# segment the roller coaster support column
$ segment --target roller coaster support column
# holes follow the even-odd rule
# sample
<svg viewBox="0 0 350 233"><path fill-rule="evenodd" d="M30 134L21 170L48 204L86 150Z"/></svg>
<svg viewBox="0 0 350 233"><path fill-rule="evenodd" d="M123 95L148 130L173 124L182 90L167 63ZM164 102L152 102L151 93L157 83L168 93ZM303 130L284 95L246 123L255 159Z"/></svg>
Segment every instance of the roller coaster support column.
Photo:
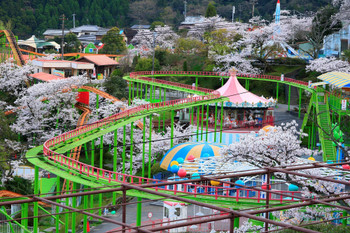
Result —
<svg viewBox="0 0 350 233"><path fill-rule="evenodd" d="M76 231L76 212L73 212L72 215L72 229L71 229L72 231L70 232L75 233ZM75 208L76 208L76 197L72 197L72 207ZM73 192L71 193L75 193L76 188L76 184L77 183L73 182L72 185Z"/></svg>
<svg viewBox="0 0 350 233"><path fill-rule="evenodd" d="M68 233L69 229L69 213L66 213L65 216L65 233ZM69 206L69 198L66 198L65 202L66 206ZM66 185L66 193L69 194L69 187L70 189L69 185ZM68 208L67 210L66 208L66 212L69 212Z"/></svg>
<svg viewBox="0 0 350 233"><path fill-rule="evenodd" d="M145 143L146 137L145 139L146 135L146 119L144 116L143 121L143 142L142 157L142 177L144 177L145 173L144 175L145 171Z"/></svg>
<svg viewBox="0 0 350 233"><path fill-rule="evenodd" d="M170 138L171 142L170 146L172 149L173 145L174 130L174 110L171 110L171 136Z"/></svg>
<svg viewBox="0 0 350 233"><path fill-rule="evenodd" d="M134 127L133 122L131 122L130 127L131 127L130 132L130 157L129 161L130 165L130 175L132 175L133 167L133 129Z"/></svg>
<svg viewBox="0 0 350 233"><path fill-rule="evenodd" d="M128 90L129 88L128 99L128 105L132 104L131 103L131 82L129 82L129 86Z"/></svg>
<svg viewBox="0 0 350 233"><path fill-rule="evenodd" d="M266 189L269 190L270 190L270 172L267 172L267 176L266 185L267 183ZM268 192L266 192L266 209L270 208L269 207L270 195L272 195ZM268 232L268 224L269 223L265 222L265 232ZM269 218L269 214L271 213L267 212L265 213L266 215L266 219L268 220Z"/></svg>
<svg viewBox="0 0 350 233"><path fill-rule="evenodd" d="M27 230L28 226L28 219L26 219L28 216L28 203L23 203L21 207L22 211L21 211L22 213L21 214L22 218L25 218L21 220L21 223ZM60 191L59 189L58 192Z"/></svg>
<svg viewBox="0 0 350 233"><path fill-rule="evenodd" d="M143 85L144 84L140 83L140 99L144 98L143 97Z"/></svg>
<svg viewBox="0 0 350 233"><path fill-rule="evenodd" d="M200 117L199 112L199 106L197 106L197 115L196 113L197 117L197 133L196 131L197 138L196 138L198 143L199 139L199 121Z"/></svg>
<svg viewBox="0 0 350 233"><path fill-rule="evenodd" d="M100 139L100 160L99 158L100 162L100 169L103 169L103 136L101 136ZM102 171L101 170L100 175L102 175Z"/></svg>
<svg viewBox="0 0 350 233"><path fill-rule="evenodd" d="M290 111L290 103L291 89L291 85L289 85L288 90L288 111Z"/></svg>
<svg viewBox="0 0 350 233"><path fill-rule="evenodd" d="M60 225L59 218L60 218L59 215L59 206L56 206L56 223L55 221L56 225L56 233L59 233L59 223ZM56 187L56 191L57 191L56 195L59 195L61 191L60 182L60 178L61 177L57 176ZM55 201L58 203L60 203L60 200L58 199Z"/></svg>
<svg viewBox="0 0 350 233"><path fill-rule="evenodd" d="M153 86L150 86L150 102L152 102L153 98Z"/></svg>
<svg viewBox="0 0 350 233"><path fill-rule="evenodd" d="M149 85L145 84L145 91L144 95L146 97L144 97L146 101L148 94L148 86Z"/></svg>
<svg viewBox="0 0 350 233"><path fill-rule="evenodd" d="M276 108L278 104L279 90L279 84L277 81L276 86Z"/></svg>
<svg viewBox="0 0 350 233"><path fill-rule="evenodd" d="M165 132L165 114L163 114L163 132ZM166 102L166 88L163 89L164 97L164 102Z"/></svg>
<svg viewBox="0 0 350 233"><path fill-rule="evenodd" d="M38 217L36 217L34 216L38 216L38 202L34 202L33 216L35 217L33 220L33 233L37 233L39 232L38 223ZM38 195L39 193L39 167L37 166L35 166L35 171L34 176L35 174L34 191L34 195Z"/></svg>
<svg viewBox="0 0 350 233"><path fill-rule="evenodd" d="M303 89L299 88L299 105L298 118L301 118L301 102L302 90Z"/></svg>
<svg viewBox="0 0 350 233"><path fill-rule="evenodd" d="M139 83L137 83L137 87L136 94L137 98L139 98L139 91L140 87L139 89Z"/></svg>
<svg viewBox="0 0 350 233"><path fill-rule="evenodd" d="M134 84L136 83L133 82L131 83L132 87L132 100L134 100L135 96L135 88Z"/></svg>
<svg viewBox="0 0 350 233"><path fill-rule="evenodd" d="M100 95L96 94L96 109L99 109L99 96Z"/></svg>
<svg viewBox="0 0 350 233"><path fill-rule="evenodd" d="M204 105L202 105L201 112L201 142L203 139L203 125L204 111Z"/></svg>
<svg viewBox="0 0 350 233"><path fill-rule="evenodd" d="M214 124L214 142L216 142L216 137L217 123L217 103L215 103L215 109Z"/></svg>
<svg viewBox="0 0 350 233"><path fill-rule="evenodd" d="M95 145L95 140L94 138L91 142L91 166L94 167L94 161ZM94 196L92 195L90 195L90 208L93 208L94 206ZM93 210L91 210L91 213L93 213ZM92 217L91 218L92 220Z"/></svg>
<svg viewBox="0 0 350 233"><path fill-rule="evenodd" d="M198 76L196 76L195 85L196 88L198 88Z"/></svg>
<svg viewBox="0 0 350 233"><path fill-rule="evenodd" d="M158 120L158 132L160 132L160 128L161 120L160 114L159 113ZM161 103L162 98L161 91L161 89L163 88L159 87L159 99Z"/></svg>
<svg viewBox="0 0 350 233"><path fill-rule="evenodd" d="M209 121L208 123L209 115L209 105L207 105L206 120L206 143L208 140L208 125Z"/></svg>
<svg viewBox="0 0 350 233"><path fill-rule="evenodd" d="M83 220L83 233L88 233L87 228L87 224L88 220L87 215L84 215ZM87 209L88 207L88 195L84 195L84 209ZM56 232L58 228L57 229L57 224L56 227ZM114 203L113 205L115 205Z"/></svg>
<svg viewBox="0 0 350 233"><path fill-rule="evenodd" d="M117 130L118 132L117 128L114 133L114 142L113 146L114 144L113 153L113 171L116 172L117 170L117 142L118 144L117 137ZM116 192L113 192L112 197L112 204L115 205L116 205L116 194L117 196ZM114 180L115 179L117 178L115 172L113 175Z"/></svg>
<svg viewBox="0 0 350 233"><path fill-rule="evenodd" d="M220 128L220 143L222 143L222 138L223 124L223 107L224 103L222 100L221 105L221 113Z"/></svg>
<svg viewBox="0 0 350 233"><path fill-rule="evenodd" d="M249 81L247 78L245 81L245 89L249 91Z"/></svg>
<svg viewBox="0 0 350 233"><path fill-rule="evenodd" d="M137 213L136 226L141 226L141 222L142 210L142 198L138 197L137 200Z"/></svg>
<svg viewBox="0 0 350 233"><path fill-rule="evenodd" d="M148 167L148 178L151 178L151 156L152 142L151 144L152 138L152 115L150 115L149 118L150 118L149 129L149 152Z"/></svg>
<svg viewBox="0 0 350 233"><path fill-rule="evenodd" d="M239 228L239 222L240 218L236 216L234 219L234 228Z"/></svg>
<svg viewBox="0 0 350 233"><path fill-rule="evenodd" d="M126 155L125 156L126 148L126 127L124 124L123 129L123 145L122 160L123 164L122 171L124 175L125 173L125 161L126 163L125 159Z"/></svg>
<svg viewBox="0 0 350 233"><path fill-rule="evenodd" d="M347 226L347 218L345 218L342 220L342 224L346 226ZM348 216L347 211L343 211L343 217L344 217Z"/></svg>

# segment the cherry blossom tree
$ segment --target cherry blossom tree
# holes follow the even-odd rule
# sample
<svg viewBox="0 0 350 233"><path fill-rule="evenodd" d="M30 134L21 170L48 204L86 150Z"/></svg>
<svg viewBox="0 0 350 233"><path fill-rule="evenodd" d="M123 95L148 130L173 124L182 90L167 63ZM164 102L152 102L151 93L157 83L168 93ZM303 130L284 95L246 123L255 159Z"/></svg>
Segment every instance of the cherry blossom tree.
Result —
<svg viewBox="0 0 350 233"><path fill-rule="evenodd" d="M29 143L36 143L41 144L46 140L64 132L68 129L74 128L79 117L78 111L73 107L76 102L77 93L73 87L77 88L87 82L86 78L82 76L78 76L65 79L57 80L46 83L42 83L36 84L21 93L20 97L15 102L16 106L12 107L15 108L21 107L17 110L17 117L15 123L11 125L12 130L17 133L26 136Z"/></svg>
<svg viewBox="0 0 350 233"><path fill-rule="evenodd" d="M298 131L296 122L292 121L291 123L282 124L282 126L275 126L267 132L260 130L257 137L255 134L248 135L241 139L239 143L234 143L220 150L221 153L227 161L234 161L247 162L259 168L270 167L278 167L305 163L312 162L304 158L317 154L317 152L301 147L300 137L306 136L307 135ZM306 196L320 196L319 195L340 193L344 187L335 183L318 180L314 180L304 179L300 177L283 173L274 173L275 177L296 185L303 189L303 195ZM307 169L300 172L311 175L325 176L325 171L321 169Z"/></svg>
<svg viewBox="0 0 350 233"><path fill-rule="evenodd" d="M29 63L21 67L16 65L16 64L9 62L3 62L5 63L0 63L0 90L4 91L12 95L17 96L18 96L27 88L26 83L27 82L29 78L28 77L29 74L33 73L34 69L34 67Z"/></svg>
<svg viewBox="0 0 350 233"><path fill-rule="evenodd" d="M131 42L135 45L136 49L145 56L146 56L150 55L154 46L157 47L164 49L171 49L175 47L175 43L179 36L172 30L170 26L164 25L166 26L158 26L153 30L155 31L147 30L140 30L135 36Z"/></svg>
<svg viewBox="0 0 350 233"><path fill-rule="evenodd" d="M350 66L349 62L340 60L334 57L330 57L326 58L320 58L310 61L310 64L306 66L306 70L309 71L315 71L320 73L335 72L333 71L340 72L350 73Z"/></svg>

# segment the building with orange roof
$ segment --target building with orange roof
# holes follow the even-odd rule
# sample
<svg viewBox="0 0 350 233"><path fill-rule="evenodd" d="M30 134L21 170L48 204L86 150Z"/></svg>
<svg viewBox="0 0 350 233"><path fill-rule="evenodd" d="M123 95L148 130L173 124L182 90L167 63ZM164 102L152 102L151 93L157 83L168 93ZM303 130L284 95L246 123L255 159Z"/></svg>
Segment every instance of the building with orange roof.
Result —
<svg viewBox="0 0 350 233"><path fill-rule="evenodd" d="M82 62L94 64L95 71L96 73L96 77L109 77L109 76L118 65L119 67L119 63L105 55L95 55L89 56L91 55L85 55L85 56L78 59L77 60L77 61Z"/></svg>

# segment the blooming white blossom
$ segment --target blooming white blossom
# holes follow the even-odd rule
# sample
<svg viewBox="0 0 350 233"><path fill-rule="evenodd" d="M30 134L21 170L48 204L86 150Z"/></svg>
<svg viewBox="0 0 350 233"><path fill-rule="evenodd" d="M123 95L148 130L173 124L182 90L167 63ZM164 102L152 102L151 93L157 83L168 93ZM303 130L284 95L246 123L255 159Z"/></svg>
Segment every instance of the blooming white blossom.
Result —
<svg viewBox="0 0 350 233"><path fill-rule="evenodd" d="M131 41L135 46L141 55L146 56L150 55L154 46L159 48L166 49L173 49L176 41L179 37L171 28L171 27L166 25L164 26L157 26L153 31L146 29L148 30L140 30Z"/></svg>
<svg viewBox="0 0 350 233"><path fill-rule="evenodd" d="M310 61L310 64L306 66L306 70L309 71L315 71L320 73L335 72L341 72L350 73L350 66L349 62L340 60L334 57L331 57L327 58L320 58Z"/></svg>

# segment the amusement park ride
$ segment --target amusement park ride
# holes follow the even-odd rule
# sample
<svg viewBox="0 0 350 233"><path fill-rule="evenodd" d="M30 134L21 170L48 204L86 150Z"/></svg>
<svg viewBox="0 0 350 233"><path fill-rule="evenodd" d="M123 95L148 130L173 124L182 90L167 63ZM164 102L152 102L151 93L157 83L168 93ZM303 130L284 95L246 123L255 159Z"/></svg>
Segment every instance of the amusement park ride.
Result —
<svg viewBox="0 0 350 233"><path fill-rule="evenodd" d="M88 116L91 111L86 105L79 103L75 106L83 112L77 124L77 128L48 140L42 145L29 150L26 154L26 159L35 166L34 193L31 197L21 198L15 195L11 199L1 200L0 206L19 204L23 210L28 210L29 204L33 202L33 216L29 216L27 211L22 211L18 222L14 217L7 215L7 221L19 226L26 232L30 232L28 226L28 219L33 217L33 233L39 232L39 201L57 207L52 209L57 233L63 227L65 232L76 232L78 212L83 214L83 233L90 231L88 223L92 218L107 221L121 226L121 231L144 232L156 232L199 224L227 220L227 230L233 232L233 227L239 227L239 218L248 218L265 226L265 232L272 225L289 228L303 232L316 232L301 227L279 221L270 217L269 212L313 205L335 206L329 202L350 198L349 196L337 197L328 196L318 199L303 198L298 189L286 190L278 190L272 182L272 173L277 172L292 174L311 179L317 179L347 185L347 181L308 175L296 171L315 168L314 164L304 164L287 168L278 167L232 173L211 175L207 174L195 176L190 180L165 181L151 178L151 163L148 164L148 176L133 176L133 156L130 152L130 174L125 174L125 144L121 155L114 149L113 156L113 170L103 169L103 160L98 168L94 163L86 164L79 161L79 155L82 147L89 145L95 148L95 139L102 139L107 133L113 133L115 146L118 128L123 128L124 138L126 133L124 126L130 124L133 131L135 121L144 134L149 129L149 139L143 138L144 148L147 143L150 149L147 154L143 149L143 175L146 165L144 159L147 155L151 160L152 136L152 126L145 127L146 117L152 118L152 113L171 112L171 148L173 145L175 111L186 109L190 114L190 125L197 125L195 133L199 139L199 130L208 132L209 122L203 119L209 119L208 109L205 118L203 109L211 107L213 113L213 133L219 135L217 143L221 143L224 124L224 103L230 102L230 98L217 91L199 87L198 83L205 78L217 78L223 80L235 76L239 79L244 79L248 88L250 80L276 83L276 100L278 96L279 85L283 84L289 86L288 105L290 109L290 93L291 87L299 88L299 118L300 116L302 90L311 94L311 99L302 126L303 131L309 134L307 143L309 148L315 148L318 134L318 139L321 144L324 161L336 161L332 164L317 163L318 167L346 170L338 167L347 163L337 163L336 151L329 136L334 113L344 114L337 103L342 100L319 87L313 88L306 82L274 76L228 73L179 71L145 71L132 73L124 78L129 84L129 104L135 97L154 100L157 87L161 102L147 104L127 109L106 118L90 124L86 124ZM166 200L192 204L212 209L220 214L170 221L166 224L147 226L141 223L142 198ZM112 193L113 197L112 206L122 206L123 218L121 222L107 218L102 216L102 198L105 193ZM56 193L51 196L39 193L39 168L56 175ZM126 196L137 197L137 219L136 226L126 225ZM3 29L0 34L6 36L17 65L24 65L25 61L12 33ZM234 178L258 176L267 176L266 182L249 186L244 183L231 182ZM191 94L188 98L166 101L166 90L173 90ZM120 100L95 88L84 86L79 91L91 92L112 101ZM187 85L164 80L167 76L168 77L195 78L195 86ZM94 196L98 196L98 214L94 213ZM77 199L81 195L83 206L77 207ZM122 205L117 205L117 196L121 196ZM66 217L65 225L60 220L60 215ZM308 119L311 115L315 116L317 122ZM117 165L123 168L121 173L117 172ZM349 210L348 207L336 205L343 210ZM245 208L254 208L248 211L238 211ZM67 180L68 184L64 182L61 188L61 179ZM121 163L117 164L117 157L121 157ZM172 206L171 202L167 202L168 208ZM316 123L323 129L317 129ZM131 135L131 146L134 141ZM94 149L90 154L94 157ZM65 205L60 202L65 199ZM208 139L203 137L203 142ZM226 184L219 187L220 183Z"/></svg>

